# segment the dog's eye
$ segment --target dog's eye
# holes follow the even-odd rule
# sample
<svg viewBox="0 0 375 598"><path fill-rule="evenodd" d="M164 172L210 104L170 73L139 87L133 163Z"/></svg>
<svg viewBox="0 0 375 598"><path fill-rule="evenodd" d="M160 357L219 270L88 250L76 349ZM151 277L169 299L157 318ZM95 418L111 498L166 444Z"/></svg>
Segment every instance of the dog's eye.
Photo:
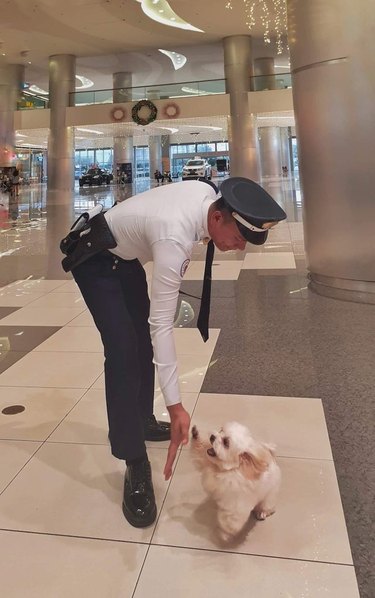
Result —
<svg viewBox="0 0 375 598"><path fill-rule="evenodd" d="M229 447L229 439L228 437L224 437L223 439L223 443L224 447L228 449Z"/></svg>

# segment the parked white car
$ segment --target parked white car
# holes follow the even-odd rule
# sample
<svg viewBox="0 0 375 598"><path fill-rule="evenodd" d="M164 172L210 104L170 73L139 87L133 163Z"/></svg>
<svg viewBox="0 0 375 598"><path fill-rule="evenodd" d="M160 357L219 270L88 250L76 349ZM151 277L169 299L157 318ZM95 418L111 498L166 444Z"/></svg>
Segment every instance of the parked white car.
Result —
<svg viewBox="0 0 375 598"><path fill-rule="evenodd" d="M202 177L207 179L211 179L211 166L206 159L197 156L192 159L188 160L184 166L182 172L182 180L195 179Z"/></svg>

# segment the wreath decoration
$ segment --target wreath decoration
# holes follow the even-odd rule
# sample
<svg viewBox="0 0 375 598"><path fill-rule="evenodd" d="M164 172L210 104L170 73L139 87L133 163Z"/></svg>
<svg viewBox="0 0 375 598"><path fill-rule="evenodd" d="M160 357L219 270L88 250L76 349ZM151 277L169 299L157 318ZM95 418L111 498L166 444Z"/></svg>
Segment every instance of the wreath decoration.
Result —
<svg viewBox="0 0 375 598"><path fill-rule="evenodd" d="M175 103L167 103L163 108L163 115L168 118L177 118L180 113L180 107Z"/></svg>
<svg viewBox="0 0 375 598"><path fill-rule="evenodd" d="M134 122L138 125L144 126L149 124L155 120L157 116L157 109L155 105L149 100L141 100L134 105L132 109L132 118ZM145 118L141 118L139 114L143 107L147 107L149 111L149 115Z"/></svg>
<svg viewBox="0 0 375 598"><path fill-rule="evenodd" d="M123 107L119 106L115 106L111 109L110 113L111 119L116 122L118 122L123 121L126 117L126 111Z"/></svg>

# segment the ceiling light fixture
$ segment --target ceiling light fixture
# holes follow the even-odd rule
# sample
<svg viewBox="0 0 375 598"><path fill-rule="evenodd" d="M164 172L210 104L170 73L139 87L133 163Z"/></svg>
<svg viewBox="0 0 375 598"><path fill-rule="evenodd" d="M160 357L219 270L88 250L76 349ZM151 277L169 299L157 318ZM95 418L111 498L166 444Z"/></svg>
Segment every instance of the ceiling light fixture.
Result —
<svg viewBox="0 0 375 598"><path fill-rule="evenodd" d="M222 130L222 127L210 126L198 125L184 125L185 127L192 128L197 128L197 126L199 126L199 128L205 129L209 129L217 131L220 130Z"/></svg>
<svg viewBox="0 0 375 598"><path fill-rule="evenodd" d="M44 95L48 95L49 92L42 89L35 85L31 85L28 90L34 93Z"/></svg>
<svg viewBox="0 0 375 598"><path fill-rule="evenodd" d="M199 96L206 95L216 95L224 93L222 92L209 92L204 90L200 90L184 86L181 89L183 92L194 95L201 95Z"/></svg>
<svg viewBox="0 0 375 598"><path fill-rule="evenodd" d="M94 82L86 77L79 75L74 76L80 81L81 85L77 85L76 84L75 89L78 90L89 88L93 86L94 84Z"/></svg>
<svg viewBox="0 0 375 598"><path fill-rule="evenodd" d="M137 0L141 5L142 11L151 19L165 25L198 32L204 32L204 31L195 27L178 16L172 9L166 0L158 0L156 3L155 0Z"/></svg>
<svg viewBox="0 0 375 598"><path fill-rule="evenodd" d="M94 133L99 135L103 135L104 133L100 131L91 129L84 128L78 127L76 127L75 130L76 130L87 133Z"/></svg>
<svg viewBox="0 0 375 598"><path fill-rule="evenodd" d="M157 128L170 131L171 134L178 132L180 130L177 128L173 128L165 127L164 127L159 126L154 128Z"/></svg>
<svg viewBox="0 0 375 598"><path fill-rule="evenodd" d="M283 50L283 44L282 35L286 33L287 27L287 17L286 0L243 0L246 23L247 27L251 30L260 19L263 29L263 37L266 44L271 44L270 32L271 28L275 30L276 38L277 54L282 54ZM233 0L228 0L224 8L233 10ZM261 11L260 16L256 16L257 11ZM271 3L271 10L269 6Z"/></svg>
<svg viewBox="0 0 375 598"><path fill-rule="evenodd" d="M183 67L187 61L187 59L184 55L177 53L173 51L168 51L163 49L159 49L159 51L169 57L172 62L173 65L175 70L177 70Z"/></svg>

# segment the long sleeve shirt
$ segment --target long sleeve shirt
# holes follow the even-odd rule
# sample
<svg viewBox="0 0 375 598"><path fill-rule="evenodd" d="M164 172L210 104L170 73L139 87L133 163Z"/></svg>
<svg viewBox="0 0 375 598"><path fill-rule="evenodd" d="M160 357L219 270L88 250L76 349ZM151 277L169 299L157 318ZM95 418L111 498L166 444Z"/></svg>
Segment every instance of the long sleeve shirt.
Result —
<svg viewBox="0 0 375 598"><path fill-rule="evenodd" d="M173 325L181 281L190 261L194 244L208 236L207 221L209 207L217 198L215 191L210 185L199 181L186 181L162 187L158 187L132 197L122 202L106 212L105 217L118 245L111 252L126 260L138 259L142 264L153 260L153 275L151 288L149 321L154 354L154 360L161 389L167 406L181 402L178 380L177 361L173 332Z"/></svg>

